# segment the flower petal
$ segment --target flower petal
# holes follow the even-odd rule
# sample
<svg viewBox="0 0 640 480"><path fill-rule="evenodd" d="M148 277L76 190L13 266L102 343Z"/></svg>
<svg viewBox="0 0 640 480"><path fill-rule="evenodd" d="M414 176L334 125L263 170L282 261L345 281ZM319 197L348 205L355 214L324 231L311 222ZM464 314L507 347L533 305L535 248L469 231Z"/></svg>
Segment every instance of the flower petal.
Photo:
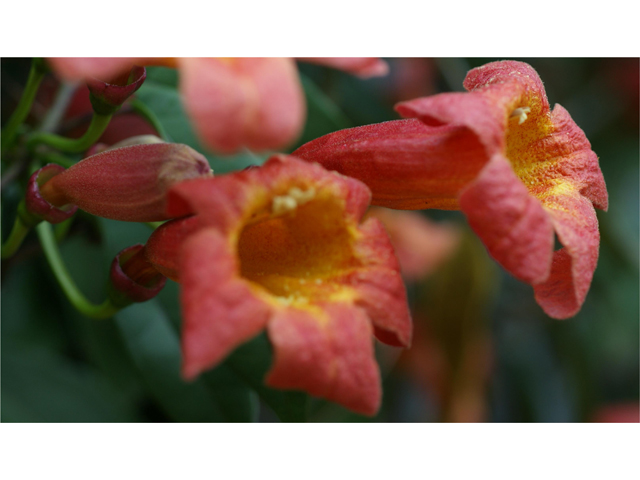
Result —
<svg viewBox="0 0 640 480"><path fill-rule="evenodd" d="M291 59L277 58L239 58L235 59L187 58L179 60L180 76L180 87L184 97L185 106L201 139L211 148L226 153L237 152L242 146L256 150L282 148L297 137L303 127L305 112L304 96L295 65Z"/></svg>
<svg viewBox="0 0 640 480"><path fill-rule="evenodd" d="M323 312L319 318L304 310L286 309L278 311L269 323L268 333L274 348L274 364L266 380L268 385L279 388L298 389L339 403L355 411L368 415L374 415L379 408L381 396L380 375L375 361L372 340L372 329L363 311L356 307L340 304L322 305Z"/></svg>
<svg viewBox="0 0 640 480"><path fill-rule="evenodd" d="M358 179L366 184L373 193L372 204L391 208L406 209L423 209L427 208L458 209L458 193L473 180L486 162L485 151L475 135L464 127L448 126L436 128L427 126L416 120L398 120L337 131L314 140L302 146L291 154L308 161L320 163L324 167Z"/></svg>
<svg viewBox="0 0 640 480"><path fill-rule="evenodd" d="M608 194L605 183L598 161L598 157L591 149L591 145L584 133L575 123L568 112L560 105L556 104L551 117L555 128L552 137L548 142L547 149L557 161L558 178L576 185L578 191L592 202L595 207L606 211L608 207Z"/></svg>
<svg viewBox="0 0 640 480"><path fill-rule="evenodd" d="M494 259L517 278L526 282L533 283L544 281L549 274L554 239L552 223L539 201L529 194L528 190L515 174L507 160L497 154L476 179L462 194L460 198L461 209L467 216L470 226L481 239Z"/></svg>
<svg viewBox="0 0 640 480"><path fill-rule="evenodd" d="M331 189L334 195L344 200L345 215L350 219L359 221L365 213L371 197L368 189L360 181L347 177L337 177L319 166L303 162L293 156L274 155L261 167L247 170L230 175L217 177L215 182L193 180L176 185L171 190L167 198L168 215L179 216L197 213L204 224L213 224L224 230L235 226L245 210L252 208L249 196L268 204L275 192L285 192L294 184L301 186L305 184L314 188L326 187Z"/></svg>
<svg viewBox="0 0 640 480"><path fill-rule="evenodd" d="M357 304L364 308L373 323L376 337L384 343L394 346L409 347L411 343L412 331L412 323L410 313L407 307L407 303L405 287L399 271L399 265L394 253L390 240L381 222L374 218L370 218L359 227L363 234L361 238L354 246L359 257L365 265L353 272L348 281L358 294Z"/></svg>
<svg viewBox="0 0 640 480"><path fill-rule="evenodd" d="M270 312L268 306L253 295L250 286L236 275L238 268L235 255L230 251L229 243L214 230L205 229L189 237L184 243L180 260L181 302L183 309L183 328L182 339L183 361L182 373L185 378L190 379L219 362L236 347L256 335L265 328Z"/></svg>
<svg viewBox="0 0 640 480"><path fill-rule="evenodd" d="M549 213L560 241L565 247L554 253L550 276L544 283L534 286L536 300L550 317L561 319L571 317L579 311L586 297L597 263L600 238L597 218L592 203L570 186L560 185L554 193L543 199L543 205Z"/></svg>
<svg viewBox="0 0 640 480"><path fill-rule="evenodd" d="M145 246L145 256L149 262L153 264L154 268L167 277L179 283L180 260L179 253L184 241L201 228L197 217L193 216L192 217L180 218L166 222L155 230L148 240Z"/></svg>

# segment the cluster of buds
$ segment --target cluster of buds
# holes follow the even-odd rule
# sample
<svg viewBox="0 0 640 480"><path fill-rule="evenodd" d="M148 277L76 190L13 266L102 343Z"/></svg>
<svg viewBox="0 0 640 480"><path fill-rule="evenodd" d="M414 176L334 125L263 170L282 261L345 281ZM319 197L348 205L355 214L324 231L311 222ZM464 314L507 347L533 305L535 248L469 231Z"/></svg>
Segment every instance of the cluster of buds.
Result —
<svg viewBox="0 0 640 480"><path fill-rule="evenodd" d="M29 180L25 197L17 212L24 226L32 227L40 222L59 223L71 217L79 209L94 215L116 220L135 222L154 222L168 219L165 206L167 192L175 184L188 179L213 176L210 166L203 156L186 145L166 143L147 138L130 140L133 145L111 148L86 158L67 169L55 164L48 164L33 173ZM109 285L109 295L113 305L121 308L133 302L142 302L154 297L164 286L166 278L151 266L142 253L142 245L137 245L124 250L117 255L112 264Z"/></svg>

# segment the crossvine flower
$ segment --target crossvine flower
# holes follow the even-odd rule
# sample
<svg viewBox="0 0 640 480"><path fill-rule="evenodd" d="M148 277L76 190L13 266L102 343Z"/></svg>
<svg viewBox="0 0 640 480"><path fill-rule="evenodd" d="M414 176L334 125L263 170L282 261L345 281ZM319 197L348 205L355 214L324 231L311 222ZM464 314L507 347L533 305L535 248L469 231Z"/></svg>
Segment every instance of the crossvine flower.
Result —
<svg viewBox="0 0 640 480"><path fill-rule="evenodd" d="M236 347L266 329L274 350L274 363L266 379L267 384L277 388L296 389L337 402L357 412L372 415L379 409L381 395L380 375L374 358L373 337L394 346L409 346L411 337L411 323L403 283L388 235L376 217L360 223L370 200L370 192L363 183L288 156L274 156L261 167L224 176L186 181L174 186L168 194L167 212L170 216L197 215L168 222L156 230L146 245L146 256L157 270L181 283L181 301L183 309L183 376L192 378L219 363Z"/></svg>
<svg viewBox="0 0 640 480"><path fill-rule="evenodd" d="M312 141L295 151L293 155L362 180L373 190L373 204L403 209L437 208L462 210L494 259L517 278L533 285L536 299L547 314L555 318L567 318L579 312L588 291L597 262L599 245L598 224L594 207L607 210L608 196L597 157L583 132L559 104L551 111L541 80L533 68L522 62L505 61L491 63L470 71L464 82L467 93L446 93L400 103L395 107L401 115L418 119L394 121L339 131ZM564 247L554 253L554 232Z"/></svg>

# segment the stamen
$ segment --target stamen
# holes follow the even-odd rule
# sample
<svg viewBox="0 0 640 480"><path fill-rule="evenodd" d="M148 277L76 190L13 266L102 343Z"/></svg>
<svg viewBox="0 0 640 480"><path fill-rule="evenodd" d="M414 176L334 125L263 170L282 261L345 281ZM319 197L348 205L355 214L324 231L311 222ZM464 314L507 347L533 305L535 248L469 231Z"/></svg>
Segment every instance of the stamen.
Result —
<svg viewBox="0 0 640 480"><path fill-rule="evenodd" d="M526 121L527 119L527 114L531 111L530 107L521 107L517 108L511 113L510 118L518 118L518 124L520 125Z"/></svg>
<svg viewBox="0 0 640 480"><path fill-rule="evenodd" d="M278 216L285 214L296 209L300 205L307 203L315 198L316 192L315 188L311 188L305 192L297 187L292 187L287 193L287 195L275 196L272 201L272 211L273 215Z"/></svg>
<svg viewBox="0 0 640 480"><path fill-rule="evenodd" d="M288 212L296 209L298 205L296 200L292 197L286 195L284 196L277 196L273 198L272 205L272 211L275 216L283 215Z"/></svg>

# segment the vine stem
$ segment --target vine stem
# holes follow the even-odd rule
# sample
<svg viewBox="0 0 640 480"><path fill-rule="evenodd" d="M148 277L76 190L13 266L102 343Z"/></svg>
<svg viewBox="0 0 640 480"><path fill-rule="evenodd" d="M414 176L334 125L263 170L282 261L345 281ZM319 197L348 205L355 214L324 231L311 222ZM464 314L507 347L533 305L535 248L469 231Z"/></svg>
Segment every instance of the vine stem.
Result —
<svg viewBox="0 0 640 480"><path fill-rule="evenodd" d="M1 258L4 259L11 257L18 249L27 235L30 229L22 221L19 215L15 219L12 229L6 242L1 245Z"/></svg>
<svg viewBox="0 0 640 480"><path fill-rule="evenodd" d="M33 60L25 88L17 106L15 110L11 116L2 132L1 139L1 145L0 150L3 155L14 143L18 129L25 119L30 111L39 86L44 76L45 71L39 63L39 60Z"/></svg>
<svg viewBox="0 0 640 480"><path fill-rule="evenodd" d="M87 130L83 136L77 139L71 139L47 132L36 132L28 137L27 144L30 150L39 144L45 144L65 152L72 153L77 153L85 151L95 143L100 137L110 122L112 115L102 115L94 113L90 124Z"/></svg>
<svg viewBox="0 0 640 480"><path fill-rule="evenodd" d="M132 111L143 117L146 121L150 123L153 128L157 131L160 136L164 141L169 142L170 139L166 131L152 110L147 107L143 102L136 98L132 98L129 102L129 106L131 107Z"/></svg>
<svg viewBox="0 0 640 480"><path fill-rule="evenodd" d="M56 278L67 298L78 311L87 316L96 319L103 319L111 317L121 309L113 305L109 299L99 305L93 304L81 293L71 277L65 265L57 245L52 227L48 222L42 222L36 228L43 249L48 262L51 267Z"/></svg>

